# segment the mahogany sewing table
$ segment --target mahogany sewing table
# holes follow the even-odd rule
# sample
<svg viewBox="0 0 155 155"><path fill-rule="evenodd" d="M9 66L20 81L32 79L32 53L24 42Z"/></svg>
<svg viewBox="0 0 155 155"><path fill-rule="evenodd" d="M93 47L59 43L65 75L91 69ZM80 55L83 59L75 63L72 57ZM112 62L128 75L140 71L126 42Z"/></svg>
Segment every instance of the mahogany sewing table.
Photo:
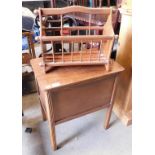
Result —
<svg viewBox="0 0 155 155"><path fill-rule="evenodd" d="M36 83L37 88L43 117L43 120L48 120L50 133L50 137L51 143L53 150L57 149L56 139L55 132L55 125L84 115L105 108L107 108L106 116L104 126L106 130L109 126L109 123L111 115L116 85L116 79L120 72L121 72L125 69L116 62L113 62L110 67L112 68L109 72L105 70L105 65L95 66L78 66L70 67L72 66L64 67L58 67L48 73L44 73L44 69L39 65L42 61L42 58L31 59L31 64L35 75Z"/></svg>

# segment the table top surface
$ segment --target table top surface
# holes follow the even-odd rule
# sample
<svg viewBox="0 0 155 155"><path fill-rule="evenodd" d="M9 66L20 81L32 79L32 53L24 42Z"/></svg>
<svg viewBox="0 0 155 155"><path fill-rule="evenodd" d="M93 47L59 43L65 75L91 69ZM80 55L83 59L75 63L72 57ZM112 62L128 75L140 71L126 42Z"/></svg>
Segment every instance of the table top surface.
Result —
<svg viewBox="0 0 155 155"><path fill-rule="evenodd" d="M44 71L44 67L39 65L42 61L42 58L36 58L31 60L31 64L36 78L39 85L40 86L44 89L46 90L53 89L60 87L69 86L67 85L72 85L80 83L84 81L88 81L88 80L100 78L104 76L108 76L109 75L118 73L123 71L124 69L123 67L116 62L115 61L110 65L111 70L110 71L106 71L104 65L92 66L71 66L59 67L55 67L55 69L50 71L49 73L45 73Z"/></svg>

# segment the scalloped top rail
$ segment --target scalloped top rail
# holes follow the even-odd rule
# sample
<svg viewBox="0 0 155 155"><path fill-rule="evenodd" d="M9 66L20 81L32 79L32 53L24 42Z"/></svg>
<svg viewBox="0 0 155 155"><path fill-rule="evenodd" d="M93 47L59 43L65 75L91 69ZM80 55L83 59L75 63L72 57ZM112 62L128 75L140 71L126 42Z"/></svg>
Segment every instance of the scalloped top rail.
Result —
<svg viewBox="0 0 155 155"><path fill-rule="evenodd" d="M75 13L78 12L92 14L104 14L109 15L112 8L105 7L99 8L91 8L80 6L69 6L71 7L57 8L51 8L53 9L49 8L39 8L40 12L41 10L41 15L44 16L52 15L65 14L75 12Z"/></svg>

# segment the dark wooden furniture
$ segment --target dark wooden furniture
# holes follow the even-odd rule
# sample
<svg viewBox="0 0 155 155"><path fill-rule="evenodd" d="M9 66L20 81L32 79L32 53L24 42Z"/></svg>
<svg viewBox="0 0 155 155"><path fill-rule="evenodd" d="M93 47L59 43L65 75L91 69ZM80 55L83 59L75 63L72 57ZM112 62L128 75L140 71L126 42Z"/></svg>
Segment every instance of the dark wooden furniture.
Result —
<svg viewBox="0 0 155 155"><path fill-rule="evenodd" d="M53 150L57 149L56 139L55 132L55 125L84 115L104 108L108 108L107 111L104 126L106 129L109 127L109 123L113 106L113 102L115 94L116 83L116 79L120 72L121 72L125 69L118 64L119 63L114 62L110 65L111 69L109 72L107 72L104 65L96 66L75 66L59 67L55 68L52 72L45 74L43 69L40 65L42 58L31 59L31 63L35 76L38 93L43 116L43 120L48 120L50 132L50 138Z"/></svg>

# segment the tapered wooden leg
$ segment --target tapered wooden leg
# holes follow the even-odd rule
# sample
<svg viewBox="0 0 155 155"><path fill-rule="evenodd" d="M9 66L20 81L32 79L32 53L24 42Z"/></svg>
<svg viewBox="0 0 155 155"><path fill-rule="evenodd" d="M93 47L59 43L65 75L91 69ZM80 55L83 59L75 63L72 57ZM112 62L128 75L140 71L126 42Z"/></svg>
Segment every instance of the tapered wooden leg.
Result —
<svg viewBox="0 0 155 155"><path fill-rule="evenodd" d="M46 115L46 114L41 103L41 100L40 103L41 107L40 105L42 114L43 121L46 121L47 120Z"/></svg>
<svg viewBox="0 0 155 155"><path fill-rule="evenodd" d="M106 113L106 117L104 125L104 128L107 129L109 128L109 123L111 116L112 110L112 106L111 104Z"/></svg>
<svg viewBox="0 0 155 155"><path fill-rule="evenodd" d="M46 94L46 102L47 116L48 121L49 125L50 135L51 146L53 150L56 150L57 148L56 140L55 127L54 116L54 112L53 108L51 95L50 91L47 91Z"/></svg>
<svg viewBox="0 0 155 155"><path fill-rule="evenodd" d="M50 136L51 146L53 150L56 150L57 148L56 140L55 127L53 124L50 128Z"/></svg>
<svg viewBox="0 0 155 155"><path fill-rule="evenodd" d="M115 79L113 87L112 96L111 95L110 105L106 113L105 123L104 124L104 128L107 129L109 128L109 123L111 116L113 106L114 102L115 93L116 87L116 76Z"/></svg>

